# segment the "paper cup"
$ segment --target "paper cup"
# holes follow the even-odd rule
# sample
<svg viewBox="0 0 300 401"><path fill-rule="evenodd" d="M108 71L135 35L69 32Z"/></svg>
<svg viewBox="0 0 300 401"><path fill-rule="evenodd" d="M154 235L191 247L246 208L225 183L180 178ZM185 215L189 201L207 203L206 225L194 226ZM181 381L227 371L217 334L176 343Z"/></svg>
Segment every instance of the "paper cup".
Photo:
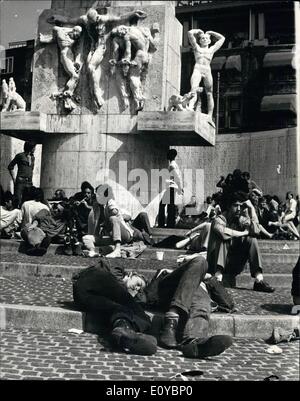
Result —
<svg viewBox="0 0 300 401"><path fill-rule="evenodd" d="M164 252L162 251L158 251L157 250L156 255L157 260L163 260L164 256Z"/></svg>

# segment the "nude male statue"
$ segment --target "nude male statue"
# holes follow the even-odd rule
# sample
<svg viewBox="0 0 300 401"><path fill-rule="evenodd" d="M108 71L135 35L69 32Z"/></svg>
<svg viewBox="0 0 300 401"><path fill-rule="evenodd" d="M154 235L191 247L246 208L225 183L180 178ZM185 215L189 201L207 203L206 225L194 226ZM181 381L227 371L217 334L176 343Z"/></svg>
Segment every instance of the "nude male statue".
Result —
<svg viewBox="0 0 300 401"><path fill-rule="evenodd" d="M60 49L60 59L63 66L66 72L70 78L66 85L66 89L64 92L64 96L72 97L73 95L79 80L79 70L81 69L82 63L80 60L80 52L76 57L73 51L73 46L80 37L82 30L81 26L75 26L72 28L59 27L57 26L52 29L52 35L46 35L39 33L39 42L45 44L57 42Z"/></svg>
<svg viewBox="0 0 300 401"><path fill-rule="evenodd" d="M194 52L195 64L191 80L191 92L196 91L203 79L204 86L206 91L208 107L208 115L210 120L212 121L212 116L214 108L213 91L213 80L210 66L214 53L221 48L225 40L224 36L213 31L208 31L205 33L200 29L193 29L188 32L189 40ZM197 96L195 96L193 101L188 105L192 109L197 100ZM211 43L211 36L215 37L217 40L215 44L209 47Z"/></svg>
<svg viewBox="0 0 300 401"><path fill-rule="evenodd" d="M143 19L147 16L143 11L137 10L120 16L99 14L94 4L86 13L78 18L68 18L57 15L54 15L47 20L49 23L67 25L80 25L85 27L91 40L91 47L87 59L87 70L91 84L91 90L95 103L98 108L102 107L104 103L100 86L101 70L100 65L103 60L106 49L106 43L109 33L107 32L108 28L108 24L121 21L126 21L134 17L139 19Z"/></svg>

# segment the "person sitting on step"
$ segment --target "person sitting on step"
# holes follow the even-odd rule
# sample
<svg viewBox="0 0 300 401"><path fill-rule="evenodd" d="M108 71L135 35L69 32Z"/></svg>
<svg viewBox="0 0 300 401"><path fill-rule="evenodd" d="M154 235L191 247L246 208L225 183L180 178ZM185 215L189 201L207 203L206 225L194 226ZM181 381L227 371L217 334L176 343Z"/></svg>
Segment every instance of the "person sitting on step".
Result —
<svg viewBox="0 0 300 401"><path fill-rule="evenodd" d="M105 184L96 188L96 196L97 202L93 203L93 208L89 217L89 234L84 236L82 240L85 246L89 251L88 257L98 256L95 250L95 246L103 244L102 236L105 234L109 235L115 249L105 257L112 258L121 257L121 244L128 244L137 241L141 241L151 245L153 242L152 237L152 233L149 220L147 213L142 212L130 223L131 217L128 215L123 213L117 204L111 187Z"/></svg>
<svg viewBox="0 0 300 401"><path fill-rule="evenodd" d="M13 238L14 234L18 230L20 225L22 221L22 213L20 209L18 209L18 198L11 193L10 191L6 191L3 195L1 200L0 213L0 222L1 238Z"/></svg>
<svg viewBox="0 0 300 401"><path fill-rule="evenodd" d="M229 276L231 282L230 285L235 287L235 277L243 271L247 261L249 261L251 275L255 280L253 290L261 292L274 292L274 288L264 281L262 270L262 262L257 239L251 236L252 224L256 222L251 220L257 218L253 206L249 199L247 201L244 192L237 192L232 194L225 204L221 205L222 213L216 217L212 223L210 233L207 252L207 259L209 267L208 273L213 275L220 281L222 281L224 273ZM250 218L250 227L248 226L248 219L241 215L242 208L247 208L248 214ZM247 223L245 230L244 222Z"/></svg>

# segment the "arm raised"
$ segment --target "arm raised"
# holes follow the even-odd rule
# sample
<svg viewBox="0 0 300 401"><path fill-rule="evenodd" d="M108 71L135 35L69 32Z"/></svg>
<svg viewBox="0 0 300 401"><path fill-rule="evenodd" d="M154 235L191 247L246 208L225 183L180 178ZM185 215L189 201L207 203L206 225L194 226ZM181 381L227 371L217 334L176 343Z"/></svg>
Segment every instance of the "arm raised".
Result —
<svg viewBox="0 0 300 401"><path fill-rule="evenodd" d="M196 48L197 44L196 36L198 36L200 34L204 33L204 31L200 29L193 29L189 31L188 32L188 38L190 43L193 48Z"/></svg>
<svg viewBox="0 0 300 401"><path fill-rule="evenodd" d="M214 45L210 47L214 52L220 49L224 43L226 38L223 35L213 31L207 31L206 33L216 38L217 40L217 41Z"/></svg>

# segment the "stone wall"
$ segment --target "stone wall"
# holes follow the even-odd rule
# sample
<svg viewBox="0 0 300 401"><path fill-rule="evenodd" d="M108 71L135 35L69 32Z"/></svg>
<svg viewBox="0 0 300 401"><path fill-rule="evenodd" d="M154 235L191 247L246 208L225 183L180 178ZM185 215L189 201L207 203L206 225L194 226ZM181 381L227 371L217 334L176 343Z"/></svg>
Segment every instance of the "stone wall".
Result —
<svg viewBox="0 0 300 401"><path fill-rule="evenodd" d="M299 139L296 128L250 133L243 133L239 135L217 135L215 147L178 147L178 162L182 168L204 169L204 196L210 195L218 190L215 186L221 175L225 176L237 168L243 171L249 171L254 181L263 189L264 193L273 195L277 194L281 199L285 199L286 192L290 190L296 194L300 192L299 172L297 166L299 155ZM280 170L277 169L280 164Z"/></svg>

